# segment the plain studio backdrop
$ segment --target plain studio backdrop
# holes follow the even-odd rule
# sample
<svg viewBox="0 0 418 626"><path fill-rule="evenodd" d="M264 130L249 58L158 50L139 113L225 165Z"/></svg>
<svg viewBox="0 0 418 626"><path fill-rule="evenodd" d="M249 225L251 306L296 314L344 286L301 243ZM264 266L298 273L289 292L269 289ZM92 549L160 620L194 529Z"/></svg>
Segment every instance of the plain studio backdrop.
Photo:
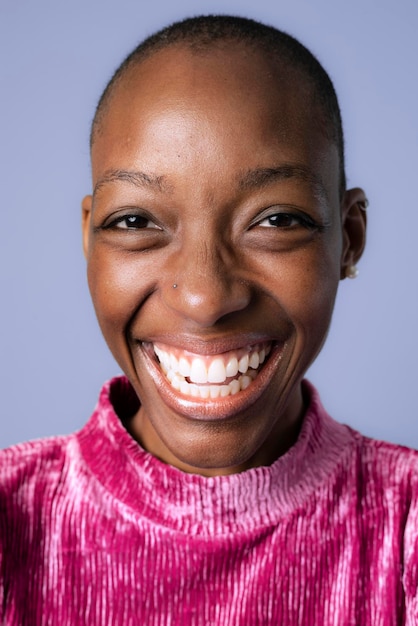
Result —
<svg viewBox="0 0 418 626"><path fill-rule="evenodd" d="M0 102L1 204L0 252L1 290L1 396L0 447L31 438L70 432L81 427L92 413L101 384L119 371L100 334L87 289L80 231L80 199L91 190L88 145L89 126L99 94L123 57L145 36L174 20L202 13L232 13L259 19L289 32L307 45L324 65L334 81L342 109L346 140L348 185L364 187L370 199L368 243L357 280L342 281L332 326L326 345L308 375L319 389L325 406L334 417L372 436L418 447L418 416L416 406L418 335L417 269L418 89L418 4L413 0L264 0L252 1L132 0L0 0L1 96Z"/></svg>

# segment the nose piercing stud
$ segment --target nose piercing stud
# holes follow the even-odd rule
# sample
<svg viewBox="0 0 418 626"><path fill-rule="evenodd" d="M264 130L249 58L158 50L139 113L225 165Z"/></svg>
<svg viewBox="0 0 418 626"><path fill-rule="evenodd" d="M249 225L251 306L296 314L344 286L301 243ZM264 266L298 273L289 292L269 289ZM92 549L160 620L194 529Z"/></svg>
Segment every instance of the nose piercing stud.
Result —
<svg viewBox="0 0 418 626"><path fill-rule="evenodd" d="M176 289L177 288L177 284L173 284L173 288Z"/></svg>

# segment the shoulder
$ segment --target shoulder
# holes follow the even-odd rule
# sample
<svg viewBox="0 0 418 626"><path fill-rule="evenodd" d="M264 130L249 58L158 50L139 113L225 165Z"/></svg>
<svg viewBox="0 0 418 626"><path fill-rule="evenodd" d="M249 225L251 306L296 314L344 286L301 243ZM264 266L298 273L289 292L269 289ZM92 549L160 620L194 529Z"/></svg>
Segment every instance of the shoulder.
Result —
<svg viewBox="0 0 418 626"><path fill-rule="evenodd" d="M324 408L317 390L312 384L304 379L303 388L308 404L307 419L310 423L311 429L309 436L312 440L320 439L322 446L322 455L330 457L336 462L336 468L352 477L357 477L359 483L367 484L374 483L382 488L400 487L416 483L418 479L418 451L398 444L383 441L365 436L351 427L336 420L328 414Z"/></svg>
<svg viewBox="0 0 418 626"><path fill-rule="evenodd" d="M407 615L418 615L418 457L418 451L399 445L363 438L362 442L363 456L363 469L366 480L360 485L364 494L367 490L368 484L372 483L372 488L369 495L364 497L364 502L367 502L367 516L374 521L374 527L380 527L384 524L391 529L390 542L386 541L382 544L382 551L389 552L389 547L399 544L401 553L400 566L402 573L402 582L405 593ZM383 502L383 521L378 519L374 514L374 510L378 510Z"/></svg>
<svg viewBox="0 0 418 626"><path fill-rule="evenodd" d="M396 444L382 441L363 436L353 431L354 438L358 452L357 460L358 464L357 468L359 475L367 482L371 481L384 489L405 492L404 496L413 498L418 495L414 488L418 481L418 451Z"/></svg>
<svg viewBox="0 0 418 626"><path fill-rule="evenodd" d="M29 484L41 483L45 481L52 482L59 480L64 467L74 451L74 444L76 440L75 435L69 435L36 440L16 445L6 449L0 450L0 507L2 501Z"/></svg>
<svg viewBox="0 0 418 626"><path fill-rule="evenodd" d="M122 412L129 409L133 393L127 380L123 377L116 377L103 385L98 402L92 415L81 430L70 435L56 436L22 443L0 451L0 515L5 509L4 502L13 498L13 494L19 492L19 501L36 497L37 501L45 500L47 491L51 495L54 489L62 493L65 488L68 492L75 489L82 479L86 478L90 475L87 466L87 461L96 461L96 456L104 457L100 454L104 441L113 442L113 436L111 422L118 422L114 428L122 430L112 404L117 403Z"/></svg>
<svg viewBox="0 0 418 626"><path fill-rule="evenodd" d="M414 474L418 471L418 451L402 445L383 441L356 434L360 441L362 452L365 462L375 464L377 469L381 472L388 473L389 469L395 470L395 476Z"/></svg>

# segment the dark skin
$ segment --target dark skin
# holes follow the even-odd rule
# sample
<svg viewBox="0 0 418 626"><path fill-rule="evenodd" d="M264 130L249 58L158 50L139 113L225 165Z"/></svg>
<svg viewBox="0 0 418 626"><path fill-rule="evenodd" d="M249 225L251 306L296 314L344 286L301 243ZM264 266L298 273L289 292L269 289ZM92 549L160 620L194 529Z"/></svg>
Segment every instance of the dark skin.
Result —
<svg viewBox="0 0 418 626"><path fill-rule="evenodd" d="M365 238L364 192L356 187L341 196L337 147L324 135L321 113L313 104L310 88L304 79L255 51L233 42L198 55L178 46L160 51L130 70L114 94L92 148L94 194L83 199L83 234L89 284L99 323L110 349L140 398L141 407L127 424L132 435L151 453L181 470L209 476L229 474L272 463L296 441L305 407L301 386L303 375L318 353L326 337L339 281L362 254ZM235 395L213 399L192 398L173 388L163 374L153 348L156 342L177 355L192 353L207 361L257 345L267 345L270 352L255 381Z"/></svg>

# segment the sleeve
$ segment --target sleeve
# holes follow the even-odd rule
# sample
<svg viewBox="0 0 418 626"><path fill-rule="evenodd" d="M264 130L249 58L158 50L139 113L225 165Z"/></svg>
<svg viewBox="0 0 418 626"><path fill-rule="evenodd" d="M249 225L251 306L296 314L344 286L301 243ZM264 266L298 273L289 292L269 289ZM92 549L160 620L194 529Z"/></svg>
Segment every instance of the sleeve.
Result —
<svg viewBox="0 0 418 626"><path fill-rule="evenodd" d="M3 613L5 602L5 562L4 549L6 538L6 502L2 480L1 481L2 476L1 467L0 468L0 623L4 624L4 617ZM1 451L0 453L0 466L1 464Z"/></svg>
<svg viewBox="0 0 418 626"><path fill-rule="evenodd" d="M3 608L5 603L4 592L4 587L3 564L3 554L2 541L0 536L0 623L4 623Z"/></svg>
<svg viewBox="0 0 418 626"><path fill-rule="evenodd" d="M404 552L403 583L405 595L405 626L418 626L418 477L416 474L411 482L411 501L406 521L404 536Z"/></svg>

